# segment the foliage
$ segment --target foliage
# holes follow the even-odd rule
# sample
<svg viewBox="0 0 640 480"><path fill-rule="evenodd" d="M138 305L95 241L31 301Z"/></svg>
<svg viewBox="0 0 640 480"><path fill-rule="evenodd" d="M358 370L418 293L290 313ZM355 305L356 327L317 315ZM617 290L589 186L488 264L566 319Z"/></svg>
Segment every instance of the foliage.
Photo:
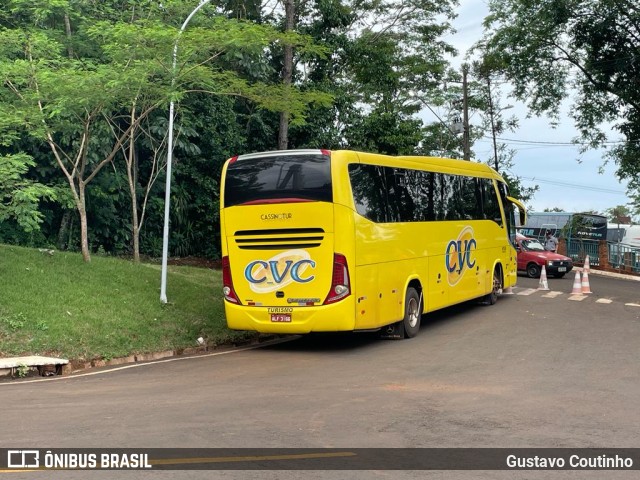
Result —
<svg viewBox="0 0 640 480"><path fill-rule="evenodd" d="M23 232L15 218L7 218L0 228L0 239L21 244L82 251L88 259L90 253L161 255L169 101L175 102L174 159L171 206L170 255L202 255L214 258L219 255L218 194L221 167L225 159L235 154L276 148L279 114L285 111L291 121L289 147L356 148L392 153L431 153L439 144L432 125L425 127L417 114L425 102L442 102L441 84L448 74L446 56L455 52L442 39L451 29L454 0L357 2L352 0L295 0L296 28L284 32L284 10L261 2L213 2L203 7L180 35L177 31L196 5L177 0L150 3L144 0L85 2L77 0L0 0L0 132L4 141L2 154L17 155L28 151L34 164L18 176L20 183L52 189L53 194L40 197L32 207L40 231ZM284 87L281 81L284 46L291 45L295 54L292 84ZM173 51L177 44L176 69L172 69Z"/></svg>
<svg viewBox="0 0 640 480"><path fill-rule="evenodd" d="M39 201L43 198L55 199L55 191L51 188L23 177L29 168L35 166L33 159L25 154L8 154L0 157L0 225L9 218L15 219L20 227L26 232L31 232L39 229L43 219L43 215L38 209Z"/></svg>
<svg viewBox="0 0 640 480"><path fill-rule="evenodd" d="M617 223L629 223L630 218L632 215L632 210L628 206L622 205L618 205L605 210L605 214L610 222Z"/></svg>
<svg viewBox="0 0 640 480"><path fill-rule="evenodd" d="M544 0L533 2L526 0L491 0L489 4L491 13L485 21L487 33L481 45L486 59L500 69L514 85L514 96L527 103L533 113L547 113L554 120L558 119L562 100L574 97L571 112L585 148L607 146L610 139L607 133L610 123L624 140L611 148L610 157L618 163L617 175L621 178L636 178L640 172L640 92L636 81L640 75L638 27L640 23L640 8L637 3L627 0Z"/></svg>

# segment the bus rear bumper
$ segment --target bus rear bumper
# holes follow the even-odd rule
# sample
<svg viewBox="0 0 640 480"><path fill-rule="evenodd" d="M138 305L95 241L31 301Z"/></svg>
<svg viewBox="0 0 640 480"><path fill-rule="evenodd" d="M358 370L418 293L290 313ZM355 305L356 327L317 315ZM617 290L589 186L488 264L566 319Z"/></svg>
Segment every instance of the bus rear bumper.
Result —
<svg viewBox="0 0 640 480"><path fill-rule="evenodd" d="M342 301L328 305L297 307L291 307L290 322L286 316L273 316L268 307L260 306L251 307L233 304L225 301L225 312L228 328L235 330L256 331L262 333L289 334L303 334L313 332L348 331L353 331L355 327L354 316L354 306L352 297L348 297Z"/></svg>

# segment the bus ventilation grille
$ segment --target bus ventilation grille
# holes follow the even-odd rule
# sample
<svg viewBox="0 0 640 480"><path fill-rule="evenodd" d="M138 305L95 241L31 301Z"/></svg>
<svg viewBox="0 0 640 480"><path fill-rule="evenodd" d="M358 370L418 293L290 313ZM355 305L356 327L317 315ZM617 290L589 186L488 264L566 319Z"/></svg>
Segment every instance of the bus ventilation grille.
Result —
<svg viewBox="0 0 640 480"><path fill-rule="evenodd" d="M321 228L303 228L299 229L272 229L235 231L235 241L240 249L253 250L274 250L304 248L311 248L320 246L326 232Z"/></svg>

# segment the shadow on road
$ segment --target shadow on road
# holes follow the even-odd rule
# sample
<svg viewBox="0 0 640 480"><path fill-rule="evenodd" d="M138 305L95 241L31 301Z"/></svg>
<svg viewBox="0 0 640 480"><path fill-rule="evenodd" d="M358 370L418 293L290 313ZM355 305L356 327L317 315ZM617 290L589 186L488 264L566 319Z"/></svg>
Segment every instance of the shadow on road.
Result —
<svg viewBox="0 0 640 480"><path fill-rule="evenodd" d="M264 350L292 351L329 352L340 352L348 350L369 348L377 345L381 342L413 341L412 339L392 340L380 338L380 331L363 331L359 332L337 332L333 333L317 332L304 335L292 336L292 341L265 346ZM428 335L428 331L442 324L454 322L471 310L485 308L476 301L470 301L464 303L426 314L422 316L420 332L418 338L422 335Z"/></svg>

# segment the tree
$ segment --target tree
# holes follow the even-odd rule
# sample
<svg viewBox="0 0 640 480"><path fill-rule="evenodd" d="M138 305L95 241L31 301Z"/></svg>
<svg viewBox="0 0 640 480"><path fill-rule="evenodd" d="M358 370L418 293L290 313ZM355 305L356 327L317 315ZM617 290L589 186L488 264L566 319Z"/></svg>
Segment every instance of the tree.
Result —
<svg viewBox="0 0 640 480"><path fill-rule="evenodd" d="M291 146L317 145L321 140L325 147L359 148L390 153L417 153L425 134L422 123L417 116L423 101L428 101L439 89L448 66L445 56L454 53L454 49L441 38L452 30L449 21L453 16L453 2L449 0L426 1L422 0L362 2L348 0L296 1L296 30L311 35L317 42L325 46L330 53L324 57L294 54L294 83L304 88L315 86L331 94L337 100L329 107L318 107L311 112L308 126L291 125L289 142Z"/></svg>
<svg viewBox="0 0 640 480"><path fill-rule="evenodd" d="M43 215L38 210L39 201L43 198L55 199L55 190L49 187L23 177L29 168L35 165L32 159L27 154L17 154L0 156L0 223L10 218L15 219L20 226L27 232L38 230L42 221Z"/></svg>
<svg viewBox="0 0 640 480"><path fill-rule="evenodd" d="M484 59L484 61L476 61L471 64L469 71L470 83L469 81L468 108L479 114L480 122L474 125L470 138L472 142L483 137L492 139L493 147L493 154L484 162L501 173L506 182L511 194L526 204L531 200L539 189L538 185L531 187L525 187L522 183L522 179L511 171L514 165L515 150L509 149L507 145L498 140L506 132L514 132L518 126L518 119L514 116L505 116L504 112L512 106L502 106L503 95L499 86L499 72L496 66Z"/></svg>
<svg viewBox="0 0 640 480"><path fill-rule="evenodd" d="M485 20L486 35L480 45L486 59L497 65L514 86L514 96L525 102L534 114L548 114L554 121L558 121L562 99L575 97L571 112L585 148L611 145L604 126L610 121L624 140L614 145L609 155L618 165L617 175L621 178L636 178L640 171L640 98L637 80L640 76L640 6L631 0L542 0L534 2L527 0L491 0L489 4L491 13Z"/></svg>
<svg viewBox="0 0 640 480"><path fill-rule="evenodd" d="M632 214L630 208L624 205L620 205L610 208L605 211L605 214L608 218L610 222L621 224L626 224L630 223Z"/></svg>
<svg viewBox="0 0 640 480"><path fill-rule="evenodd" d="M273 28L219 16L204 16L181 36L181 60L175 73L169 67L178 29L163 19L166 8L184 8L182 2L167 2L166 6L134 1L130 3L130 15L121 20L111 9L112 3L91 5L62 0L48 4L45 9L15 0L14 11L28 18L37 17L35 22L24 21L21 25L3 29L0 44L0 67L4 87L0 92L1 111L7 111L0 124L8 122L26 125L29 135L47 143L58 168L67 180L80 219L82 255L86 262L90 260L86 197L88 185L123 151L126 161L131 202L134 248L137 254L140 225L133 168L135 145L142 124L152 112L167 105L170 98L179 99L188 93L199 92L216 95L242 96L269 111L288 111L292 119L303 118L305 110L314 102L328 102L328 96L314 91L301 92L280 86L248 81L231 68L229 57L259 61L270 44L297 42L301 51L314 49L306 39L294 34L283 35ZM64 17L64 33L56 29L56 18ZM52 28L39 28L43 20L51 23Z"/></svg>

